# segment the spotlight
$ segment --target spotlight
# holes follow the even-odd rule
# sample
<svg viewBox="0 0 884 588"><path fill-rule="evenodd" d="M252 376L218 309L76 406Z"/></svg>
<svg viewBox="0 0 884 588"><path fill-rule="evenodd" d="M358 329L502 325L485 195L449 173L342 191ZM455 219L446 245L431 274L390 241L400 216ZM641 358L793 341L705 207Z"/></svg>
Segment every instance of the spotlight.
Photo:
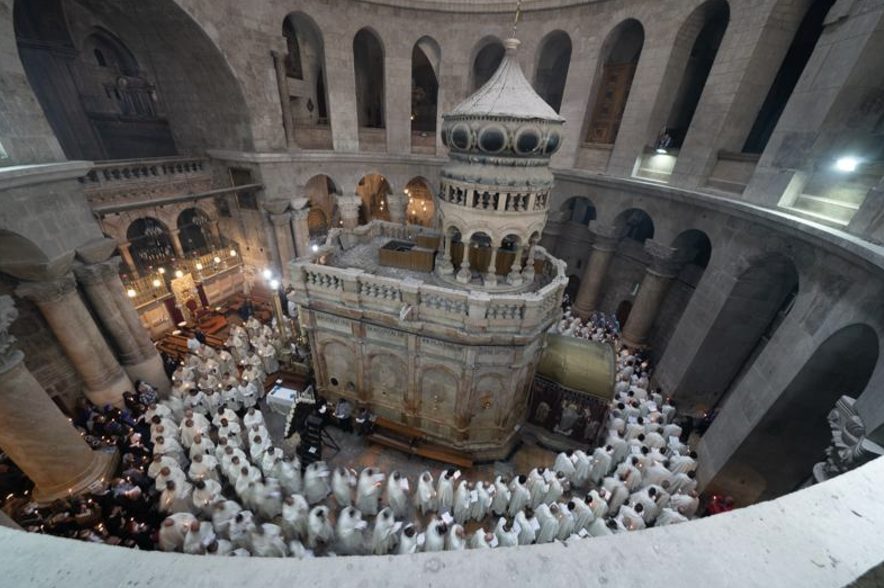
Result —
<svg viewBox="0 0 884 588"><path fill-rule="evenodd" d="M161 274L165 274L166 272L165 268L161 267L158 270L159 273Z"/></svg>
<svg viewBox="0 0 884 588"><path fill-rule="evenodd" d="M221 258L217 256L216 255L213 259L214 263L218 264L219 263L221 262Z"/></svg>
<svg viewBox="0 0 884 588"><path fill-rule="evenodd" d="M664 148L658 148L655 150L657 154L667 154L667 150Z"/></svg>
<svg viewBox="0 0 884 588"><path fill-rule="evenodd" d="M236 257L237 255L237 254L236 250L231 249L229 253L230 257Z"/></svg>
<svg viewBox="0 0 884 588"><path fill-rule="evenodd" d="M852 156L844 156L837 159L835 163L835 170L846 173L854 172L857 168L860 162L858 159Z"/></svg>
<svg viewBox="0 0 884 588"><path fill-rule="evenodd" d="M314 252L318 252L319 248L320 247L316 244L314 244L311 246L311 250Z"/></svg>
<svg viewBox="0 0 884 588"><path fill-rule="evenodd" d="M137 293L135 290L130 288L130 289L127 290L127 296L131 298L132 298L136 297Z"/></svg>
<svg viewBox="0 0 884 588"><path fill-rule="evenodd" d="M176 270L175 273L176 278L181 278L184 276L184 272L181 270Z"/></svg>
<svg viewBox="0 0 884 588"><path fill-rule="evenodd" d="M158 279L154 279L152 282L152 286L155 288L157 288L161 286L162 282Z"/></svg>
<svg viewBox="0 0 884 588"><path fill-rule="evenodd" d="M272 272L269 268L265 268L262 272L262 275L264 278L269 280L272 276Z"/></svg>
<svg viewBox="0 0 884 588"><path fill-rule="evenodd" d="M277 290L279 287L279 281L274 279L270 281L270 285L272 289Z"/></svg>
<svg viewBox="0 0 884 588"><path fill-rule="evenodd" d="M196 267L197 270L201 270L203 269L203 265L199 262L197 262L195 267Z"/></svg>

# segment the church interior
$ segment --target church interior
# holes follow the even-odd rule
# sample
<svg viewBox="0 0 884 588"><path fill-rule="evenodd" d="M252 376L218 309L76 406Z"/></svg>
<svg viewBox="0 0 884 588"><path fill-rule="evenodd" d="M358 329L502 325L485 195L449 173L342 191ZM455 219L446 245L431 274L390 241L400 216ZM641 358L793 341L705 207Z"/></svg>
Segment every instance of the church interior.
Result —
<svg viewBox="0 0 884 588"><path fill-rule="evenodd" d="M218 584L410 586L449 582L525 585L884 586L884 459L884 172L884 0L0 0L0 561L11 586Z"/></svg>

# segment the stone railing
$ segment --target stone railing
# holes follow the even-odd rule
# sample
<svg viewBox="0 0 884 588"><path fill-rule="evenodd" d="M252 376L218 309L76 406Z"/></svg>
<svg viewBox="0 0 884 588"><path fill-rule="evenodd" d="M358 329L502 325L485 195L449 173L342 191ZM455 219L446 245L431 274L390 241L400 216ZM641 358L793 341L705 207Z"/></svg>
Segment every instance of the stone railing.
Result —
<svg viewBox="0 0 884 588"><path fill-rule="evenodd" d="M438 197L444 202L473 209L509 213L546 212L548 207L549 191L545 190L538 192L509 192L491 188L487 190L477 189L468 185L461 186L447 179L444 183Z"/></svg>
<svg viewBox="0 0 884 588"><path fill-rule="evenodd" d="M102 204L135 198L151 198L181 195L211 190L213 186L212 167L206 158L175 158L153 158L99 162L84 176L79 179L91 205Z"/></svg>
<svg viewBox="0 0 884 588"><path fill-rule="evenodd" d="M358 241L374 236L400 237L409 232L410 228L384 223L372 223L353 231L333 230L328 243L313 256L293 261L290 267L294 291L292 298L298 304L319 310L325 309L362 314L378 313L377 318L387 321L397 321L401 326L419 328L426 324L463 329L468 334L507 335L530 334L546 327L559 316L562 291L567 284L564 263L552 257L542 247L537 247L537 255L544 260L545 285L534 291L517 294L499 294L434 285L415 278L397 279L380 276L358 269L322 265L335 251L335 236Z"/></svg>

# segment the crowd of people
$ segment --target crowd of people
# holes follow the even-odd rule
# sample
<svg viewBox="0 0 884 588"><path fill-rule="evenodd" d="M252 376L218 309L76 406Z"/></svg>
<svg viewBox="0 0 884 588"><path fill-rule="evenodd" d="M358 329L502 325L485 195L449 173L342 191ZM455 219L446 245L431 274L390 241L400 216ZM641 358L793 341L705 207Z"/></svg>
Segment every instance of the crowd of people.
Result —
<svg viewBox="0 0 884 588"><path fill-rule="evenodd" d="M303 467L297 456L288 456L272 442L261 408L266 373L273 373L279 342L270 328L251 317L243 326L232 327L224 350L201 344L174 370L172 395L159 401L150 387L142 384L137 394L127 395L125 410L83 410L76 423L119 448L123 456L122 474L103 493L68 500L41 514L29 525L30 529L137 547L194 554L275 557L370 554L405 554L414 552L488 548L575 540L683 522L695 516L699 505L695 478L696 456L686 444L673 404L649 386L650 368L647 358L620 346L616 321L597 313L584 322L567 308L556 329L563 334L611 343L617 351L617 379L608 417L606 441L589 453L579 450L558 453L551 468L538 467L519 475L480 481L451 468L440 472L424 471L417 479L371 467L358 471L317 461Z"/></svg>

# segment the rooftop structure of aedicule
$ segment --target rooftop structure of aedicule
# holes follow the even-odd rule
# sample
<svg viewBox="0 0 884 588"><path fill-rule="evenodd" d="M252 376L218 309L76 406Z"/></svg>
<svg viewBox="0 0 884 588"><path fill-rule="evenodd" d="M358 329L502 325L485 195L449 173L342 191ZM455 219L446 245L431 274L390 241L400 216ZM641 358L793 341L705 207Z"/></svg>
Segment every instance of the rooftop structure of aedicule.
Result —
<svg viewBox="0 0 884 588"><path fill-rule="evenodd" d="M302 309L302 323L309 333L317 384L321 392L333 398L346 397L388 419L415 429L441 444L482 460L505 456L515 442L519 426L524 422L531 385L547 329L558 317L566 281L565 264L537 246L547 217L549 192L554 181L548 167L549 158L559 145L563 120L532 90L514 56L519 41L510 38L502 64L487 84L444 117L443 136L451 157L444 168L436 204L440 230L378 221L353 229L335 229L314 255L291 262L292 298Z"/></svg>

